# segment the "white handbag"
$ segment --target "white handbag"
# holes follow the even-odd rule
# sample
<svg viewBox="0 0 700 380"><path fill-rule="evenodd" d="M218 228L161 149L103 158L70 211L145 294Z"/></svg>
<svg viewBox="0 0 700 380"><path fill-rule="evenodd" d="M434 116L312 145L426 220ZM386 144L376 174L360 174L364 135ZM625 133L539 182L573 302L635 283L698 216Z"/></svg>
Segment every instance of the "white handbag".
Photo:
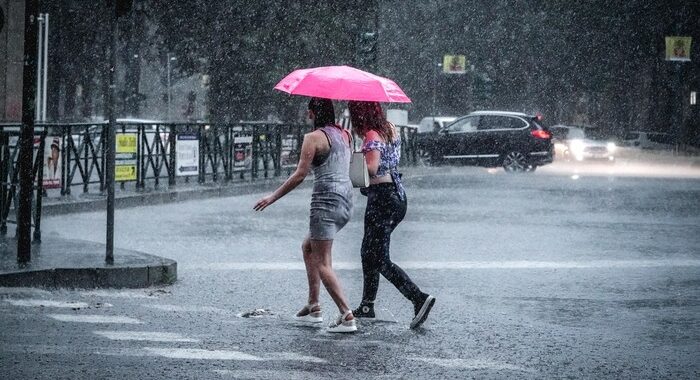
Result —
<svg viewBox="0 0 700 380"><path fill-rule="evenodd" d="M369 186L369 174L364 152L352 152L350 164L350 177L353 187L358 187L360 188Z"/></svg>

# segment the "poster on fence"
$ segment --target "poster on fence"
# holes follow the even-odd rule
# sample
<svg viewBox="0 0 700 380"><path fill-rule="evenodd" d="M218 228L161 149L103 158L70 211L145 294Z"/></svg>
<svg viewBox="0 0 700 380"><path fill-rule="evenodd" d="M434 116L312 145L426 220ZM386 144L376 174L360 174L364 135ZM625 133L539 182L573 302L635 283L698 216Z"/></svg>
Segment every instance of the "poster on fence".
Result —
<svg viewBox="0 0 700 380"><path fill-rule="evenodd" d="M252 136L235 136L234 139L233 153L234 157L234 170L244 170L252 168Z"/></svg>
<svg viewBox="0 0 700 380"><path fill-rule="evenodd" d="M135 133L116 133L115 150L115 181L120 182L137 180L136 168L137 162L137 140L138 135Z"/></svg>
<svg viewBox="0 0 700 380"><path fill-rule="evenodd" d="M42 184L44 189L55 189L61 187L61 173L62 169L61 156L61 138L57 136L47 136L44 141L43 162L43 173ZM39 149L40 145L41 137L34 136L34 142L35 148Z"/></svg>
<svg viewBox="0 0 700 380"><path fill-rule="evenodd" d="M196 134L178 134L176 141L176 176L188 176L197 175L199 171L199 141Z"/></svg>
<svg viewBox="0 0 700 380"><path fill-rule="evenodd" d="M281 150L281 168L295 168L298 162L299 158L299 151L300 147L298 141L297 135L290 134L283 136L281 143L282 143Z"/></svg>

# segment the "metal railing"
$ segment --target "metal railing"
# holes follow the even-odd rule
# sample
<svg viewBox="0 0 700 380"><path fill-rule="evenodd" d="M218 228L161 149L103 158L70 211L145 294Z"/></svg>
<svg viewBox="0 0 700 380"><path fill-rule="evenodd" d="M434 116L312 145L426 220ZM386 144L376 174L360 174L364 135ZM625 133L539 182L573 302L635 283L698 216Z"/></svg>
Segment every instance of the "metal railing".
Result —
<svg viewBox="0 0 700 380"><path fill-rule="evenodd" d="M226 182L244 182L287 175L296 167L304 134L312 129L306 125L271 123L241 122L237 123L117 123L117 144L122 136L136 146L126 147L134 159L126 165L133 169L134 176L117 179L122 189L131 185L136 192L151 186L157 189L164 183L169 187L194 181L200 184ZM71 195L75 191L105 195L105 143L108 123L98 123L37 123L35 137L33 180L35 193L34 206L35 238L39 239L42 197L60 191L61 196ZM0 233L5 234L7 223L14 223L9 217L11 209L16 207L17 172L16 168L17 146L20 124L0 124L0 177L2 184L0 195ZM186 135L190 140L188 147L194 147L192 141L196 140L196 154L189 155L197 159L196 170L183 174L177 166L179 138ZM413 165L418 161L415 146L416 129L399 125L402 142L402 165ZM51 159L49 154L56 145L60 159L60 175L48 186L43 170ZM116 149L118 161L120 157L120 146ZM55 161L52 169L58 174Z"/></svg>

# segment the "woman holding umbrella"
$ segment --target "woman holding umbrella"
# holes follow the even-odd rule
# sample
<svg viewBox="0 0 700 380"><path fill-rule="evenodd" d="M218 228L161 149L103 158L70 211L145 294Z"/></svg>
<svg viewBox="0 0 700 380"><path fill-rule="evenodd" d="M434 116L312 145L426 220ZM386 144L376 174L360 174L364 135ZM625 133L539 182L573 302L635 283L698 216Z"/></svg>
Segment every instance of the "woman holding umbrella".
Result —
<svg viewBox="0 0 700 380"><path fill-rule="evenodd" d="M370 177L370 186L362 189L362 193L368 197L365 215L364 235L361 250L363 274L363 296L361 304L354 312L355 317L375 318L374 304L378 288L380 273L414 304L414 317L409 327L417 328L425 321L435 302L435 298L421 291L405 272L390 259L390 237L392 232L403 219L407 210L407 200L397 167L399 163L401 140L393 124L387 121L378 102L350 101L348 105L353 129L356 134L363 138L363 147Z"/></svg>
<svg viewBox="0 0 700 380"><path fill-rule="evenodd" d="M355 319L332 267L331 252L334 236L349 221L352 210L352 185L349 175L349 168L351 153L351 138L349 133L335 124L335 114L331 100L322 98L312 98L309 104L309 118L313 121L315 130L305 135L303 139L300 158L295 172L273 193L259 200L253 208L260 212L298 186L311 170L315 174L311 204L309 232L302 245L303 256L306 268L309 289L308 302L295 316L296 321L318 323L323 321L319 300L320 282L323 283L339 310L340 316L328 326L328 332L352 332L357 330Z"/></svg>

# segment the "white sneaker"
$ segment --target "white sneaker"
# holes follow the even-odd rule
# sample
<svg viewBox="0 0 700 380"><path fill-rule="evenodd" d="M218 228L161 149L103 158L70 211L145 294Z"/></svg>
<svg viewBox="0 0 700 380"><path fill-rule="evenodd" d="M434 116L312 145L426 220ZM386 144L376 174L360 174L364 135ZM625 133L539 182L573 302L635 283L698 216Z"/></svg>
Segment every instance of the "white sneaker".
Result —
<svg viewBox="0 0 700 380"><path fill-rule="evenodd" d="M317 303L315 304L309 304L303 307L294 317L296 321L308 323L319 323L323 322L323 318L321 309L319 304Z"/></svg>
<svg viewBox="0 0 700 380"><path fill-rule="evenodd" d="M355 319L347 320L346 319L348 315L352 315L352 311L348 310L342 315L337 317L335 321L328 326L327 331L331 333L348 333L357 331L357 328Z"/></svg>

